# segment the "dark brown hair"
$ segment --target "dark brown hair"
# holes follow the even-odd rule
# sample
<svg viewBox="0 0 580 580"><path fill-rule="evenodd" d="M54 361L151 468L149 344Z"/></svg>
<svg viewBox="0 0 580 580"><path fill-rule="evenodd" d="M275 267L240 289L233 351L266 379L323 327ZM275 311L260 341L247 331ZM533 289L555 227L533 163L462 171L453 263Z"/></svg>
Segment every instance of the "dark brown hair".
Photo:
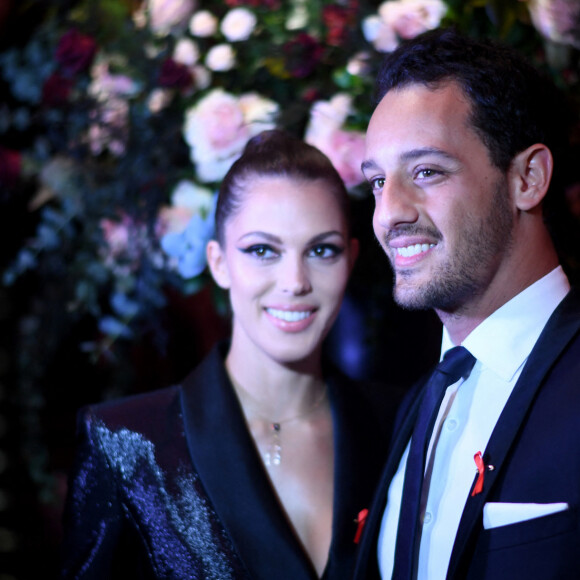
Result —
<svg viewBox="0 0 580 580"><path fill-rule="evenodd" d="M241 156L232 166L221 183L217 202L215 220L215 237L222 247L225 240L225 224L230 217L236 214L243 205L245 195L251 195L251 191L246 188L252 177L286 177L306 181L322 180L329 186L329 190L334 194L348 224L349 223L350 205L345 185L340 176L326 155L315 147L281 130L271 130L260 133L248 142Z"/></svg>

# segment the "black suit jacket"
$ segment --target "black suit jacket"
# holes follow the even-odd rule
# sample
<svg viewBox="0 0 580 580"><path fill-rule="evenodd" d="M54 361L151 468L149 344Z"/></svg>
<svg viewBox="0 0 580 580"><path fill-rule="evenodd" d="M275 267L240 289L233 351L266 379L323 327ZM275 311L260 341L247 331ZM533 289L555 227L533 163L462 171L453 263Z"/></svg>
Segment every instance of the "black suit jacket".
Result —
<svg viewBox="0 0 580 580"><path fill-rule="evenodd" d="M79 457L70 477L70 489L65 513L64 578L142 578L299 580L317 578L316 574L275 495L246 425L238 402L223 366L223 354L216 349L181 385L84 409L79 415ZM335 494L332 544L325 579L350 578L354 559L357 513L368 506L384 461L394 406L388 403L389 391L367 391L337 374L327 378L335 432Z"/></svg>
<svg viewBox="0 0 580 580"><path fill-rule="evenodd" d="M516 385L494 429L484 455L485 465L494 465L494 470L485 472L483 491L466 501L452 553L447 577L452 579L525 580L580 579L580 292L573 289L553 313L532 351ZM411 435L422 393L418 393L407 409L400 408L405 415L394 441L364 532L354 576L357 580L379 578L377 559L377 541L389 486ZM568 510L543 517L487 530L483 530L483 506L489 502L526 503L568 503Z"/></svg>

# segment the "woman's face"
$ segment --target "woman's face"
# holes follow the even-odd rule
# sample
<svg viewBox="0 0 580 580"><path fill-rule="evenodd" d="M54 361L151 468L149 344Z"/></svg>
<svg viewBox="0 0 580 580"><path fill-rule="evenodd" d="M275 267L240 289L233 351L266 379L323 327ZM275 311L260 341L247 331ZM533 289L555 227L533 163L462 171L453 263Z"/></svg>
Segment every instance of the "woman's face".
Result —
<svg viewBox="0 0 580 580"><path fill-rule="evenodd" d="M215 241L208 243L208 259L213 276L220 286L229 289L233 315L232 346L243 345L249 355L262 353L282 363L298 362L318 353L323 340L337 316L350 272L358 250L357 241L349 239L347 224L339 204L325 182L296 180L286 177L256 177L246 182L242 196L241 210L226 221L224 248Z"/></svg>

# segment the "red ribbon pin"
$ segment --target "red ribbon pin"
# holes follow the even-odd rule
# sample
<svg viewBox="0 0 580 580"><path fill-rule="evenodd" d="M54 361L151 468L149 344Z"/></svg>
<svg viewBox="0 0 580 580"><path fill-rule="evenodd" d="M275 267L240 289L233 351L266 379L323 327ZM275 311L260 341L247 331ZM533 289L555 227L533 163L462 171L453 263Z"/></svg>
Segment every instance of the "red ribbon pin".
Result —
<svg viewBox="0 0 580 580"><path fill-rule="evenodd" d="M354 539L354 543L357 544L359 543L362 533L368 514L368 509L365 508L359 512L357 519L355 521L358 525L356 533Z"/></svg>
<svg viewBox="0 0 580 580"><path fill-rule="evenodd" d="M484 480L485 466L483 460L481 451L479 451L474 455L474 459L477 469L478 473L478 477L476 483L474 487L471 495L472 497L482 492L483 488Z"/></svg>

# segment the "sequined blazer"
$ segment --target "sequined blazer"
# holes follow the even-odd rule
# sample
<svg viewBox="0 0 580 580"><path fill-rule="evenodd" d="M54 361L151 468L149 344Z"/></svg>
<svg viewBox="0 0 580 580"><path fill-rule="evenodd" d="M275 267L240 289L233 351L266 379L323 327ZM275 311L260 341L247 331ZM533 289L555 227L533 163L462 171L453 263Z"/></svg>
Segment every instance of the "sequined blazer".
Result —
<svg viewBox="0 0 580 580"><path fill-rule="evenodd" d="M250 435L223 364L225 345L216 348L181 385L85 408L78 413L78 455L69 479L69 491L65 510L62 578L104 580L122 578L302 580L318 577L277 500ZM358 513L368 506L384 460L396 398L386 389L367 389L336 374L327 378L335 436L335 492L332 540L324 580L350 578L354 557Z"/></svg>

